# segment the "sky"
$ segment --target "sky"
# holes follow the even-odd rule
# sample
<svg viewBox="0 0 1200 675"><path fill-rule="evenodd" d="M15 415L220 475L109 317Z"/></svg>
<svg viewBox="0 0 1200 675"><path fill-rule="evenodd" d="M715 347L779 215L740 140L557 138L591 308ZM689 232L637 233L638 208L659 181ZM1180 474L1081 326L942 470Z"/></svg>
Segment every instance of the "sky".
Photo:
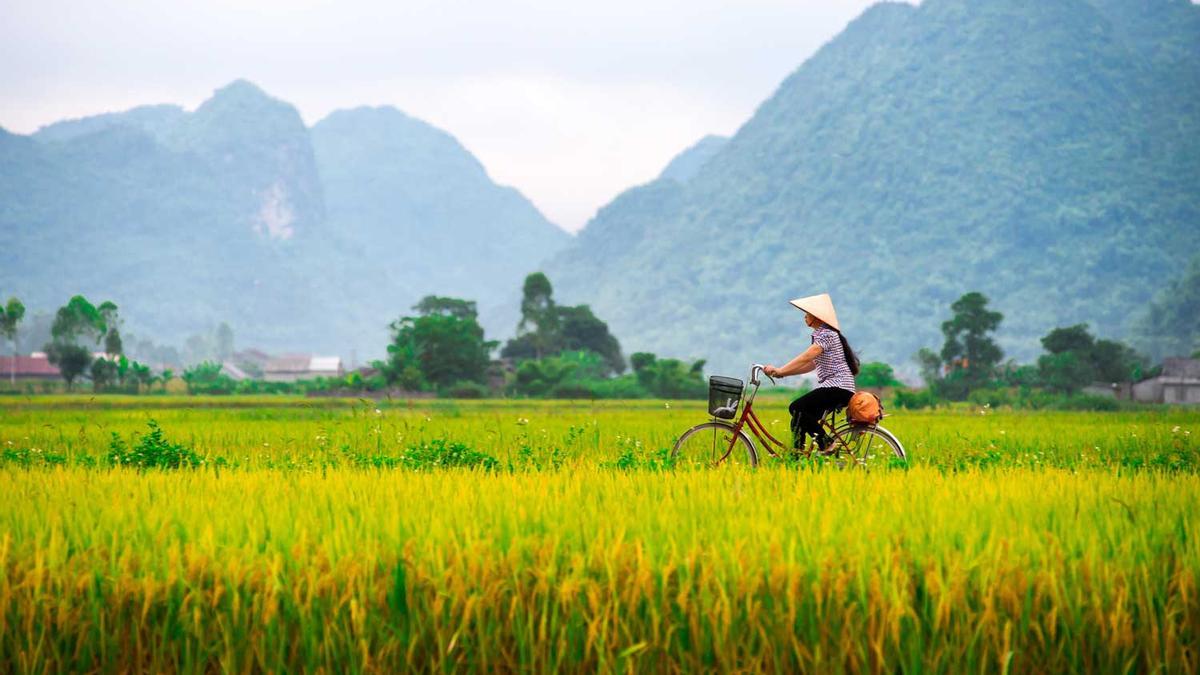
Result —
<svg viewBox="0 0 1200 675"><path fill-rule="evenodd" d="M449 132L479 158L495 181L518 188L551 220L570 231L580 230L599 208L627 188L652 180L672 157L707 134L732 135L791 72L873 2L866 0L648 0L471 2L460 0L285 0L123 0L4 0L0 11L0 126L13 133L30 133L51 122L153 103L175 103L192 110L227 82L243 77L296 107L310 126L335 109L389 104Z"/></svg>

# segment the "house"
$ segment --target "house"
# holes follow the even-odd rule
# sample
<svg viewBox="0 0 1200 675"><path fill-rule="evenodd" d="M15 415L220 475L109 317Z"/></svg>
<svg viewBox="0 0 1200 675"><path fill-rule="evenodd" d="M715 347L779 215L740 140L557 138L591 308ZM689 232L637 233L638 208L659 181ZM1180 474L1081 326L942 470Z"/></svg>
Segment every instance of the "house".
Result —
<svg viewBox="0 0 1200 675"><path fill-rule="evenodd" d="M8 380L15 376L15 380L26 381L40 381L61 379L61 373L57 366L51 364L44 352L34 352L28 356L0 356L0 379Z"/></svg>
<svg viewBox="0 0 1200 675"><path fill-rule="evenodd" d="M236 364L230 361L224 361L222 365L220 373L228 377L236 382L252 379L245 371Z"/></svg>
<svg viewBox="0 0 1200 675"><path fill-rule="evenodd" d="M1134 401L1173 404L1200 404L1200 359L1188 358L1168 358L1164 359L1162 372L1158 375L1133 384L1132 389L1132 397Z"/></svg>
<svg viewBox="0 0 1200 675"><path fill-rule="evenodd" d="M320 377L343 377L345 373L341 358L336 356L320 356L300 355L292 354L269 359L263 369L264 379L269 382L292 382Z"/></svg>

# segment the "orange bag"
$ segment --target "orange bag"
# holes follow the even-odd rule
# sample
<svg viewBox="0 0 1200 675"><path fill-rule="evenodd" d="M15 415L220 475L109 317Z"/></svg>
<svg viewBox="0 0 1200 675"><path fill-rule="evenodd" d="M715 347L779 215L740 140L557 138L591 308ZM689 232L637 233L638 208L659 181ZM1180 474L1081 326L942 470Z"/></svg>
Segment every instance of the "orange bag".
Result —
<svg viewBox="0 0 1200 675"><path fill-rule="evenodd" d="M850 420L854 423L876 425L883 417L883 409L879 398L873 393L866 391L858 391L851 398L847 407L847 413Z"/></svg>

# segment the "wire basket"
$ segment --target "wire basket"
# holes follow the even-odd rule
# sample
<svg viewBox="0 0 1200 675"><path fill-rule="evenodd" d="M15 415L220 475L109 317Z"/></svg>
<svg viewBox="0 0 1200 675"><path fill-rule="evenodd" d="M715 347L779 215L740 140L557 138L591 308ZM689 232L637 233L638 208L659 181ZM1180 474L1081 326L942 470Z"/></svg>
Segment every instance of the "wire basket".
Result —
<svg viewBox="0 0 1200 675"><path fill-rule="evenodd" d="M732 419L735 415L744 391L744 384L742 380L734 378L719 376L709 376L709 412L711 416L721 419Z"/></svg>

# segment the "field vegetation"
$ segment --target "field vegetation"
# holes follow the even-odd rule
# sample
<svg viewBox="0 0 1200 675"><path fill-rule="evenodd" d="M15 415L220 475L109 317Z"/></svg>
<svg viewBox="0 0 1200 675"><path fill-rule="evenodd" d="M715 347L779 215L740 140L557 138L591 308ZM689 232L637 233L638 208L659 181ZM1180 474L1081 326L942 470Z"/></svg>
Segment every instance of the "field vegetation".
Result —
<svg viewBox="0 0 1200 675"><path fill-rule="evenodd" d="M15 673L72 670L228 671L565 670L944 670L1195 671L1200 665L1200 547L1194 531L1200 488L1197 414L1185 410L1113 413L997 412L985 407L901 413L885 422L907 443L908 465L868 472L778 461L756 470L673 468L667 449L680 430L705 416L702 402L359 401L334 399L63 396L0 401L0 663ZM762 404L768 426L787 429L783 400Z"/></svg>

